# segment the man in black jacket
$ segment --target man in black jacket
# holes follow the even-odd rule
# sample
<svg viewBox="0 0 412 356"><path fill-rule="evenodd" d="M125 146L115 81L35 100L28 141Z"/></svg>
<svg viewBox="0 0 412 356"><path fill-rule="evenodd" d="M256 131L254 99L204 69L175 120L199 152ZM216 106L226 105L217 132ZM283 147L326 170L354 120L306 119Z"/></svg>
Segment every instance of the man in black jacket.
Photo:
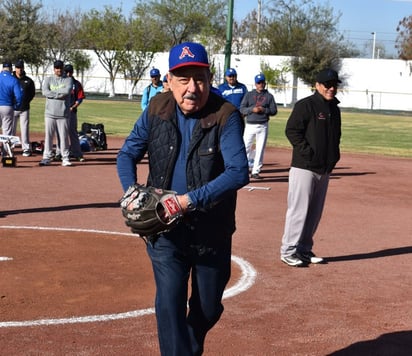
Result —
<svg viewBox="0 0 412 356"><path fill-rule="evenodd" d="M323 263L324 259L315 255L312 251L314 234L321 218L327 191L330 173L340 159L341 115L336 96L339 80L338 73L331 69L325 69L318 73L315 86L316 90L314 94L297 102L287 122L285 134L293 147L292 161L289 177L288 205L283 238L280 251L281 261L290 266L300 267L312 263Z"/></svg>
<svg viewBox="0 0 412 356"><path fill-rule="evenodd" d="M30 103L33 99L35 95L35 85L32 79L25 74L24 67L24 60L18 60L15 64L15 70L12 74L19 80L22 91L22 101L20 106L15 109L14 114L14 123L15 125L14 132L16 132L18 118L20 122L21 140L23 153L21 154L24 156L31 156L31 151L29 135L30 109Z"/></svg>

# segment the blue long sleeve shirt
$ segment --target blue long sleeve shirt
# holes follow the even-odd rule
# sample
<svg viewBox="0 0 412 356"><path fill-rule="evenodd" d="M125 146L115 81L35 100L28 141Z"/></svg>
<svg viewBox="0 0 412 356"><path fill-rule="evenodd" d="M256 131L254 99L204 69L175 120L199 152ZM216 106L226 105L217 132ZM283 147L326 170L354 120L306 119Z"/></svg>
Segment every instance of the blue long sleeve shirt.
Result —
<svg viewBox="0 0 412 356"><path fill-rule="evenodd" d="M220 175L203 186L188 193L189 197L196 207L203 207L210 203L219 199L228 191L235 190L240 188L249 182L248 169L248 164L242 136L243 132L243 125L238 112L234 112L229 118L222 130L220 138L220 145L221 151L224 161L225 169ZM124 190L138 181L138 175L136 163L143 157L146 151L149 134L148 129L148 112L146 109L136 122L132 131L126 140L118 155L117 162L117 169L121 184ZM182 134L182 142L172 178L172 183L170 188L179 194L183 194L187 193L186 174L186 161L188 149L192 131L195 124L198 119L195 117L186 117L177 106L176 110L179 129Z"/></svg>
<svg viewBox="0 0 412 356"><path fill-rule="evenodd" d="M5 70L0 73L0 106L10 106L14 108L20 107L22 99L22 89L18 80L9 72L9 71Z"/></svg>

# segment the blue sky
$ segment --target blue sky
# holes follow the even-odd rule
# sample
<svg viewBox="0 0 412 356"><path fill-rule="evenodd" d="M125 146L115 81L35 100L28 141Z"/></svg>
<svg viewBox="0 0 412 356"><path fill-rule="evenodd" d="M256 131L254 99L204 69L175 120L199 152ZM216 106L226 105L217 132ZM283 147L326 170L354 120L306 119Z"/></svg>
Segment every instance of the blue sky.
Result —
<svg viewBox="0 0 412 356"><path fill-rule="evenodd" d="M361 48L367 43L371 45L373 38L372 32L376 32L376 43L384 46L388 54L392 54L396 53L394 46L397 34L396 29L399 22L403 17L412 15L412 0L319 0L318 3L323 5L327 4L333 8L336 16L340 11L339 30L343 32L346 38ZM86 12L92 8L101 9L106 5L110 5L114 7L121 6L126 13L131 10L135 2L128 0L121 1L109 0L70 0L70 7L72 9L79 9ZM252 10L257 8L258 0L234 0L234 15L235 19L242 19ZM42 2L45 8L55 9L57 6L55 0L43 0ZM269 4L271 0L261 0L262 7L264 10L265 4ZM59 2L60 9L67 9L69 6L65 7L65 2Z"/></svg>

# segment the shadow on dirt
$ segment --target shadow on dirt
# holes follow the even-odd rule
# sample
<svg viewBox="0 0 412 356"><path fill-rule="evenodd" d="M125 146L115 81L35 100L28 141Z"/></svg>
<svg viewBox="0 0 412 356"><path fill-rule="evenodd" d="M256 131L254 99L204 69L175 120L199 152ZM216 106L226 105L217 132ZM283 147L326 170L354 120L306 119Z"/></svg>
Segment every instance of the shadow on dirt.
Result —
<svg viewBox="0 0 412 356"><path fill-rule="evenodd" d="M412 331L401 331L392 333L384 334L375 339L357 342L341 350L336 351L329 354L327 356L378 356L407 356L411 355L412 347Z"/></svg>
<svg viewBox="0 0 412 356"><path fill-rule="evenodd" d="M31 208L14 210L4 211L0 211L0 218L10 215L29 213L39 213L50 212L70 210L80 209L97 208L119 208L119 202L107 202L105 203L93 203L87 204L71 205L57 206L51 207Z"/></svg>
<svg viewBox="0 0 412 356"><path fill-rule="evenodd" d="M347 261L367 259L378 258L407 254L412 254L412 246L404 246L406 247L401 247L389 249L382 250L373 252L356 254L341 256L325 257L325 259L328 263L335 262ZM412 338L411 341L412 344Z"/></svg>

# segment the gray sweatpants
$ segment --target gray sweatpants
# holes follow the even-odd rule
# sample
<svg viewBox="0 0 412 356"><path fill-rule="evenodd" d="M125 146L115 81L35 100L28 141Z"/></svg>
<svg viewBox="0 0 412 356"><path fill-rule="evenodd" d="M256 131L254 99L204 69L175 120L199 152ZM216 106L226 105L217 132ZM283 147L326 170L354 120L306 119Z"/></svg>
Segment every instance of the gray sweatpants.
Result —
<svg viewBox="0 0 412 356"><path fill-rule="evenodd" d="M330 174L318 174L308 170L291 167L289 174L289 186L288 190L286 220L280 253L282 257L290 256L297 252L308 252L312 250L313 244L313 237L320 221L324 206Z"/></svg>
<svg viewBox="0 0 412 356"><path fill-rule="evenodd" d="M53 139L55 134L59 136L61 153L63 160L69 159L69 149L68 126L68 118L62 118L56 119L45 116L45 141L44 146L43 159L52 159Z"/></svg>
<svg viewBox="0 0 412 356"><path fill-rule="evenodd" d="M5 135L14 135L14 125L15 127L14 120L14 111L13 107L9 106L0 106L0 120L2 128L2 134Z"/></svg>
<svg viewBox="0 0 412 356"><path fill-rule="evenodd" d="M29 110L24 110L26 111L14 111L14 126L13 135L16 135L17 129L17 123L19 120L20 124L21 140L21 144L23 151L31 151L29 135L29 130L30 114Z"/></svg>
<svg viewBox="0 0 412 356"><path fill-rule="evenodd" d="M69 150L74 158L79 158L83 156L83 154L81 150L79 138L77 128L78 122L77 113L72 111L70 111L68 123ZM61 154L60 142L59 135L58 136L58 137L56 149L56 154Z"/></svg>

